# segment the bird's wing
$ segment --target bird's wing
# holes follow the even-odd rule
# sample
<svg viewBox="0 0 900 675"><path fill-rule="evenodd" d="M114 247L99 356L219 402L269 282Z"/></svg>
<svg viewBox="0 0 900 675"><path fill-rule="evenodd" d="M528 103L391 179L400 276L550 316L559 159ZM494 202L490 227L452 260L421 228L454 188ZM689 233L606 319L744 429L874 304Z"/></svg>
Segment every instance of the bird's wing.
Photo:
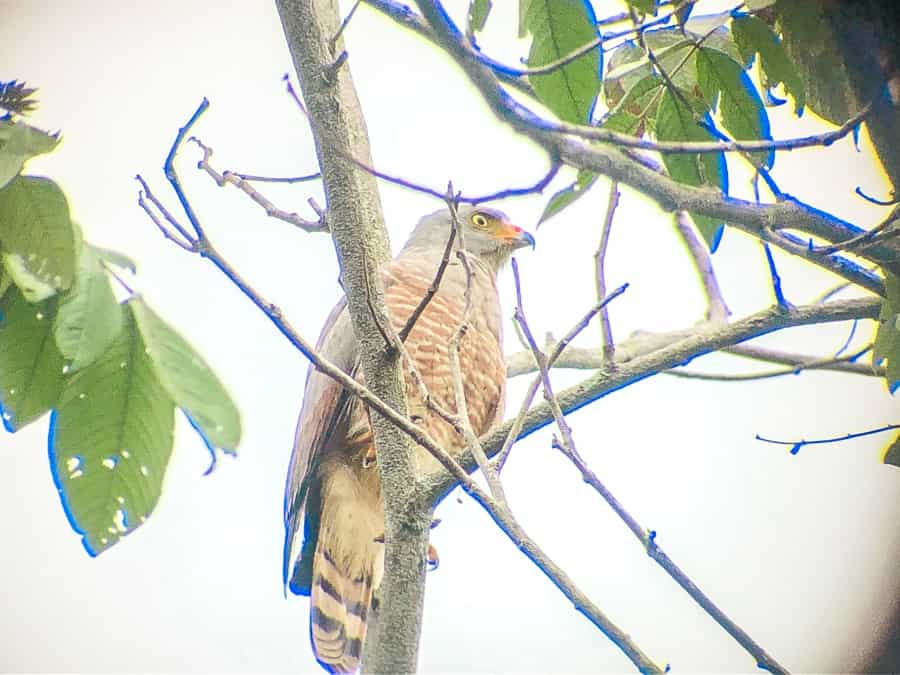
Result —
<svg viewBox="0 0 900 675"><path fill-rule="evenodd" d="M304 522L309 500L318 500L316 475L317 465L328 442L345 427L353 401L351 396L335 381L319 371L311 364L308 371L302 407L296 430L293 450L289 466L284 501L285 539L283 557L283 582L294 592L304 594L308 593L311 560L318 528L318 503L310 504L309 515L314 516L306 526L301 549L300 530ZM346 304L343 297L328 316L316 346L317 352L351 376L356 376L359 360L358 349Z"/></svg>

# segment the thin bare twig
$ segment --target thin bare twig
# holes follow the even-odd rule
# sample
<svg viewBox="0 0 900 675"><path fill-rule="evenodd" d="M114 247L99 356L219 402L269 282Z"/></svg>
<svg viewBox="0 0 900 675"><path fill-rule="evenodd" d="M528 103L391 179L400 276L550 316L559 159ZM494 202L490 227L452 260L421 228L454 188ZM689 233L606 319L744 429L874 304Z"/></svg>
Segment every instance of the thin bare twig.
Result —
<svg viewBox="0 0 900 675"><path fill-rule="evenodd" d="M421 299L398 334L399 340L404 343L417 321L439 289L444 274L449 263L451 251L456 237L456 227L451 225L449 237L439 265L435 275L425 294Z"/></svg>
<svg viewBox="0 0 900 675"><path fill-rule="evenodd" d="M900 429L900 425L896 424L885 425L885 426L860 432L851 433L838 437L810 440L790 441L771 439L762 436L758 434L755 436L756 440L771 444L791 446L790 454L796 455L802 447L809 445L827 444L845 441L877 434L897 429Z"/></svg>
<svg viewBox="0 0 900 675"><path fill-rule="evenodd" d="M243 180L251 182L261 182L276 183L293 184L312 181L321 179L321 173L318 172L311 174L289 177L281 177L263 176L230 171L225 170L222 175L232 174Z"/></svg>
<svg viewBox="0 0 900 675"><path fill-rule="evenodd" d="M711 600L656 543L656 531L643 528L590 469L572 446L568 447L555 438L553 446L569 459L581 474L584 482L591 486L609 505L634 535L645 549L649 557L664 569L669 576L685 590L695 602L699 605L756 660L758 667L773 673L785 673L789 672L773 658Z"/></svg>
<svg viewBox="0 0 900 675"><path fill-rule="evenodd" d="M530 384L522 401L519 412L512 422L501 447L492 461L500 472L508 458L514 443L519 437L525 417L529 411L534 398L541 382L541 378L536 376ZM592 319L609 303L627 290L629 284L623 284L591 308L553 347L550 351L548 359L548 367L552 367L575 338L579 334L587 327ZM508 368L507 377L513 377ZM518 323L514 324L518 330ZM531 358L531 351L527 353Z"/></svg>
<svg viewBox="0 0 900 675"><path fill-rule="evenodd" d="M197 167L205 172L221 187L227 184L233 185L242 191L256 203L263 208L267 216L281 220L311 233L328 231L327 223L321 216L315 221L302 218L297 213L287 212L277 207L269 200L254 188L247 179L242 178L239 174L225 170L220 175L211 165L209 161L213 154L213 150L202 142L199 138L193 136L187 140L195 143L201 150L203 154L202 159L197 163Z"/></svg>
<svg viewBox="0 0 900 675"><path fill-rule="evenodd" d="M473 274L472 263L466 248L464 230L459 221L457 210L458 204L453 197L452 183L448 188L446 201L458 244L457 256L463 266L466 276L463 312L450 338L448 346L448 355L457 415L466 444L471 450L488 484L489 489L494 499L506 506L507 502L500 478L495 466L488 461L480 442L472 427L468 412L460 360L460 352L462 340L469 328L469 320L471 309Z"/></svg>
<svg viewBox="0 0 900 675"><path fill-rule="evenodd" d="M551 155L551 162L548 171L534 183L524 187L504 189L496 192L483 195L469 196L458 194L455 198L458 202L475 205L486 202L499 200L543 192L557 174L561 167L560 161L555 157ZM333 149L348 161L375 177L391 183L445 201L446 193L417 182L384 172L373 167L339 148ZM285 79L287 92L304 115L308 118L308 114L293 86L289 79Z"/></svg>
<svg viewBox="0 0 900 675"><path fill-rule="evenodd" d="M614 180L610 182L610 187L607 208L601 230L600 242L594 256L595 264L595 280L597 299L599 303L606 295L605 262L613 220L619 201L620 196L618 182ZM614 354L615 348L608 313L608 309L605 307L600 310L600 321L603 356L606 364L614 364Z"/></svg>
<svg viewBox="0 0 900 675"><path fill-rule="evenodd" d="M839 364L852 364L873 347L869 345L849 356L812 359L795 365L791 367L752 373L704 373L678 369L665 370L666 375L689 379L723 382L741 382L775 378L790 375L796 375L808 370L838 370L832 367ZM860 364L860 369L852 371L865 375L876 376L871 367L867 365Z"/></svg>
<svg viewBox="0 0 900 675"><path fill-rule="evenodd" d="M524 311L518 267L514 258L512 264L516 298L516 308L514 316L515 321L519 324L538 367L545 399L549 405L557 427L562 435L562 441L571 452L576 454L571 428L566 420L553 390L549 375L548 359L544 353L538 346L525 316Z"/></svg>
<svg viewBox="0 0 900 675"><path fill-rule="evenodd" d="M845 251L862 248L874 244L878 238L882 240L890 236L896 236L900 233L900 229L896 229L892 231L886 231L891 225L896 223L900 212L900 205L896 205L891 211L889 215L872 229L845 241L826 246L822 246L812 247L813 250L821 254L828 255L842 250Z"/></svg>
<svg viewBox="0 0 900 675"><path fill-rule="evenodd" d="M676 230L686 247L699 277L706 298L707 306L706 316L707 320L717 322L725 321L730 314L721 292L707 248L698 238L693 227L688 214L684 211L676 211L675 216L675 224Z"/></svg>
<svg viewBox="0 0 900 675"><path fill-rule="evenodd" d="M361 0L356 0L347 14L342 21L335 35L331 38L330 45L331 49L334 50L337 42L353 17L361 2Z"/></svg>

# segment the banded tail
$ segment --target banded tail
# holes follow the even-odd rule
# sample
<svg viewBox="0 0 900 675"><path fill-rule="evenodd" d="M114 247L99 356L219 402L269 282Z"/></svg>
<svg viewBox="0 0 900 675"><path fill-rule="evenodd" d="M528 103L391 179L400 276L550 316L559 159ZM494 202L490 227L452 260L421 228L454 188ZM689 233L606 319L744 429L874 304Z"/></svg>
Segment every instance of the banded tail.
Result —
<svg viewBox="0 0 900 675"><path fill-rule="evenodd" d="M366 632L367 618L372 598L372 571L352 573L341 568L341 557L338 551L329 550L328 544L335 543L320 536L314 556L310 608L310 627L311 639L317 660L327 671L335 673L352 673L358 669Z"/></svg>

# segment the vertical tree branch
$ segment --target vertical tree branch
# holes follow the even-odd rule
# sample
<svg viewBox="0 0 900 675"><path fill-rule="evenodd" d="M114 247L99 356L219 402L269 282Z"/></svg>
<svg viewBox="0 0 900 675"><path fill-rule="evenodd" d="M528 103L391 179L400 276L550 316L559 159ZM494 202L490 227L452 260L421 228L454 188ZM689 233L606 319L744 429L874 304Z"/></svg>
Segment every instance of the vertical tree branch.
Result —
<svg viewBox="0 0 900 675"><path fill-rule="evenodd" d="M350 73L341 36L336 40L341 23L337 0L275 0L300 84L314 137L327 200L328 221L341 266L343 284L354 329L359 344L361 363L366 383L379 398L405 415L406 403L398 351L385 348L378 326L391 324L384 305L380 268L389 259L390 251L375 178L345 158L355 157L372 164L366 126ZM364 668L376 672L413 672L416 668L424 589L424 560L431 514L419 508L413 446L403 432L374 410L371 416L385 507L385 573L381 588L379 615L364 649Z"/></svg>
<svg viewBox="0 0 900 675"><path fill-rule="evenodd" d="M610 188L607 209L601 231L600 243L595 254L595 268L597 301L601 302L607 294L605 272L605 260L608 247L612 223L619 201L620 194L618 188L618 182L614 180L610 182ZM605 307L600 310L600 321L604 361L610 365L614 364L614 345L608 313L608 309Z"/></svg>

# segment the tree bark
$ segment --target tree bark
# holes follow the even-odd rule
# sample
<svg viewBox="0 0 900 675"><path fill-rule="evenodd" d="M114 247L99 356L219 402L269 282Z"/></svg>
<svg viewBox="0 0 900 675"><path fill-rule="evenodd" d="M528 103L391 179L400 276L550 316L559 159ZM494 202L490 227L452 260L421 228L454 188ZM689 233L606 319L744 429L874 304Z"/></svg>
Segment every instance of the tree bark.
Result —
<svg viewBox="0 0 900 675"><path fill-rule="evenodd" d="M360 352L362 370L368 387L393 408L406 414L406 403L398 354L387 348L380 326L389 326L379 270L391 255L375 178L347 159L349 155L371 165L371 158L366 126L347 63L343 58L343 39L332 42L341 24L337 0L275 0L308 111L325 188L327 216L341 268L342 280ZM424 560L431 515L419 507L414 448L405 434L374 411L371 416L385 507L385 574L381 585L378 615L364 648L363 666L366 671L400 673L416 670L424 591Z"/></svg>

